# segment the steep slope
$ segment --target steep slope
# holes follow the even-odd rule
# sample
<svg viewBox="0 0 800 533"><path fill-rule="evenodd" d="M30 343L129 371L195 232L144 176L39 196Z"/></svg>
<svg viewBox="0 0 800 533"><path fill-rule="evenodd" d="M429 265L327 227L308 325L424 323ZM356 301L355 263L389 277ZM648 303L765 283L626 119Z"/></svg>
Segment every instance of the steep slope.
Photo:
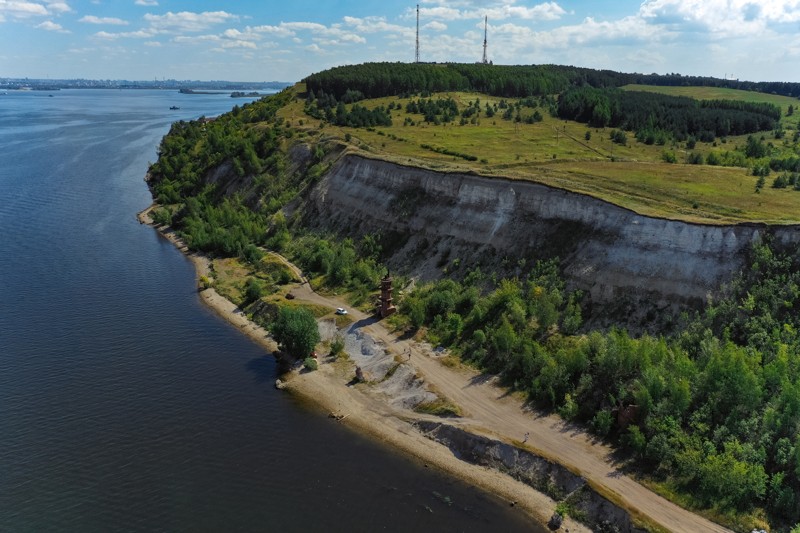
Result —
<svg viewBox="0 0 800 533"><path fill-rule="evenodd" d="M444 173L349 154L343 155L312 191L304 218L311 225L333 229L343 235L382 234L391 252L390 267L418 274L424 279L440 276L443 268L461 263L500 267L511 275L519 261L558 256L571 286L588 292L594 323L607 324L622 318L629 326L647 328L663 325L663 317L683 309L700 305L743 266L743 253L753 242L771 233L779 244L800 244L800 227L755 225L711 226L645 217L595 198L524 181L455 173Z"/></svg>

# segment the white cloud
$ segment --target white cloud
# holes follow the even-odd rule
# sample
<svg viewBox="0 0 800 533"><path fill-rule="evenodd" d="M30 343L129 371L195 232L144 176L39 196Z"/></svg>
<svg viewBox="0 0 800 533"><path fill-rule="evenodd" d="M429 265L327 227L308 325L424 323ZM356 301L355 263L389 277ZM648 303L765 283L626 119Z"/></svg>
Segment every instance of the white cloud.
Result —
<svg viewBox="0 0 800 533"><path fill-rule="evenodd" d="M297 22L283 23L283 22L279 25L283 28L294 31L297 30L306 30L316 32L323 32L327 31L327 27L321 24L312 22Z"/></svg>
<svg viewBox="0 0 800 533"><path fill-rule="evenodd" d="M93 34L93 37L105 40L113 40L121 38L134 38L138 39L147 38L151 38L155 35L153 32L144 30L137 30L139 31L125 32L113 33L102 31Z"/></svg>
<svg viewBox="0 0 800 533"><path fill-rule="evenodd" d="M56 14L65 13L71 12L72 10L66 2L47 2L47 8L48 12Z"/></svg>
<svg viewBox="0 0 800 533"><path fill-rule="evenodd" d="M253 28L246 27L244 31L242 31L235 29L231 29L225 30L222 34L223 37L234 40L243 40L252 41L259 40L263 37L251 29Z"/></svg>
<svg viewBox="0 0 800 533"><path fill-rule="evenodd" d="M278 37L291 37L295 35L295 32L290 29L283 26L261 25L250 28L251 30L256 32L269 34Z"/></svg>
<svg viewBox="0 0 800 533"><path fill-rule="evenodd" d="M766 31L775 32L796 31L795 23L800 22L800 1L796 0L645 0L640 9L640 16L653 24L666 26L675 30L706 33L710 38L723 38L759 35Z"/></svg>
<svg viewBox="0 0 800 533"><path fill-rule="evenodd" d="M433 22L428 23L423 26L423 29L434 31L439 31L439 32L447 30L448 26L440 22L436 21L431 21Z"/></svg>
<svg viewBox="0 0 800 533"><path fill-rule="evenodd" d="M420 8L420 16L421 20L426 19L438 19L450 21L453 21L462 19L462 12L457 9L449 7L437 7L433 8Z"/></svg>
<svg viewBox="0 0 800 533"><path fill-rule="evenodd" d="M11 18L27 18L33 16L47 16L49 13L44 5L37 3L24 1L0 0L0 16L7 16Z"/></svg>
<svg viewBox="0 0 800 533"><path fill-rule="evenodd" d="M488 18L495 21L513 19L518 20L551 21L558 20L567 13L557 2L547 2L529 7L515 5L517 0L504 0L506 1L482 2L428 2L438 4L434 7L420 8L420 18L437 19L450 21ZM412 16L416 16L415 10L411 10ZM461 7L466 9L457 9Z"/></svg>
<svg viewBox="0 0 800 533"><path fill-rule="evenodd" d="M304 48L310 52L320 54L324 52L324 51L321 47L316 44L312 44Z"/></svg>
<svg viewBox="0 0 800 533"><path fill-rule="evenodd" d="M53 22L48 20L36 25L36 28L42 29L48 31L63 33L69 33L69 31L65 29L59 24Z"/></svg>
<svg viewBox="0 0 800 533"><path fill-rule="evenodd" d="M39 2L23 0L0 0L0 22L10 19L18 20L33 17L57 16L63 13L72 11L68 4L64 2Z"/></svg>
<svg viewBox="0 0 800 533"><path fill-rule="evenodd" d="M194 12L177 12L179 13L168 12L163 15L144 14L144 19L149 22L152 28L162 31L171 32L195 32L202 31L209 28L214 25L223 23L232 20L238 20L238 16L221 11L196 13Z"/></svg>
<svg viewBox="0 0 800 533"><path fill-rule="evenodd" d="M221 46L225 49L238 48L242 48L255 49L257 48L256 44L251 41L239 40L230 40L228 41L224 41Z"/></svg>
<svg viewBox="0 0 800 533"><path fill-rule="evenodd" d="M112 17L99 17L91 15L87 15L78 20L81 22L95 24L120 25L127 25L130 24L126 21L118 18Z"/></svg>
<svg viewBox="0 0 800 533"><path fill-rule="evenodd" d="M134 5L143 6L158 6L158 1L156 0L136 0Z"/></svg>
<svg viewBox="0 0 800 533"><path fill-rule="evenodd" d="M587 17L580 25L562 26L546 32L537 33L537 39L542 46L553 48L568 46L596 44L610 44L614 45L638 43L654 43L661 37L664 32L650 26L641 18L632 16L613 21L598 21L591 17Z"/></svg>
<svg viewBox="0 0 800 533"><path fill-rule="evenodd" d="M208 35L186 36L178 36L172 39L174 42L181 43L196 44L210 42L218 42L222 40L218 35Z"/></svg>
<svg viewBox="0 0 800 533"><path fill-rule="evenodd" d="M351 26L353 30L361 34L368 33L373 33L396 34L410 36L414 35L415 29L409 26L403 26L387 23L384 17L374 17L358 18L346 16L342 19L347 26Z"/></svg>
<svg viewBox="0 0 800 533"><path fill-rule="evenodd" d="M147 41L143 43L145 46L152 47L161 47L162 45L160 42L156 41Z"/></svg>
<svg viewBox="0 0 800 533"><path fill-rule="evenodd" d="M339 42L344 43L357 43L361 44L367 42L366 39L358 35L351 33L345 33L340 36Z"/></svg>

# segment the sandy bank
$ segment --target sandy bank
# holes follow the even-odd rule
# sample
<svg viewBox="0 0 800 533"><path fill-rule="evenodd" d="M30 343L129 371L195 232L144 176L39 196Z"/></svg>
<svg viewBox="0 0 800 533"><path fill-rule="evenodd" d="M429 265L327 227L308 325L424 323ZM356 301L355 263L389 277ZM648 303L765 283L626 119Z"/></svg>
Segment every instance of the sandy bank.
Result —
<svg viewBox="0 0 800 533"><path fill-rule="evenodd" d="M449 448L422 435L410 422L421 419L436 419L394 406L390 394L369 385L347 386L352 377L352 365L334 363L323 359L319 371L303 373L295 371L286 376L286 390L299 395L325 413L337 414L341 419L338 423L344 424L418 460L426 467L433 467L489 492L506 501L541 525L545 525L555 510L556 502L545 495L536 491L529 486L495 470L467 463L457 458ZM217 293L212 287L199 292L201 299L216 313L269 352L277 349L275 342L269 337L267 331L249 320L237 306ZM210 260L202 254L190 252L185 244L170 228L154 226L149 214L154 205L136 215L140 222L153 226L189 258L195 266L198 279L211 273ZM592 530L567 517L561 531L586 532Z"/></svg>

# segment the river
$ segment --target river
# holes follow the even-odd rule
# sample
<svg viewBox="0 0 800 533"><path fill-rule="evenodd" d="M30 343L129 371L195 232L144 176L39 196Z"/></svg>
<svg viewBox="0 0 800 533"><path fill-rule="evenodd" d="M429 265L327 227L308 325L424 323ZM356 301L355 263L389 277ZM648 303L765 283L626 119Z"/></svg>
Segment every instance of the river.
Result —
<svg viewBox="0 0 800 533"><path fill-rule="evenodd" d="M277 374L273 358L213 314L198 300L192 265L152 228L138 224L134 215L151 202L143 177L149 162L156 160L158 143L174 120L217 115L244 101L223 95L185 95L174 91L64 90L51 92L16 92L0 95L0 411L0 531L531 531L532 525L514 509L488 495L358 435L272 386Z"/></svg>

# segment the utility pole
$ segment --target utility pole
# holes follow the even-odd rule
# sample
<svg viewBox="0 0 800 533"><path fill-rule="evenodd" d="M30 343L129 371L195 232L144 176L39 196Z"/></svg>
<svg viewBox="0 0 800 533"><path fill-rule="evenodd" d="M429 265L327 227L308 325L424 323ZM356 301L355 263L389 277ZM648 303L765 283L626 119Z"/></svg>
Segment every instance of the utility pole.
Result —
<svg viewBox="0 0 800 533"><path fill-rule="evenodd" d="M416 40L415 59L415 63L420 63L419 44L419 4L417 4L416 9Z"/></svg>

